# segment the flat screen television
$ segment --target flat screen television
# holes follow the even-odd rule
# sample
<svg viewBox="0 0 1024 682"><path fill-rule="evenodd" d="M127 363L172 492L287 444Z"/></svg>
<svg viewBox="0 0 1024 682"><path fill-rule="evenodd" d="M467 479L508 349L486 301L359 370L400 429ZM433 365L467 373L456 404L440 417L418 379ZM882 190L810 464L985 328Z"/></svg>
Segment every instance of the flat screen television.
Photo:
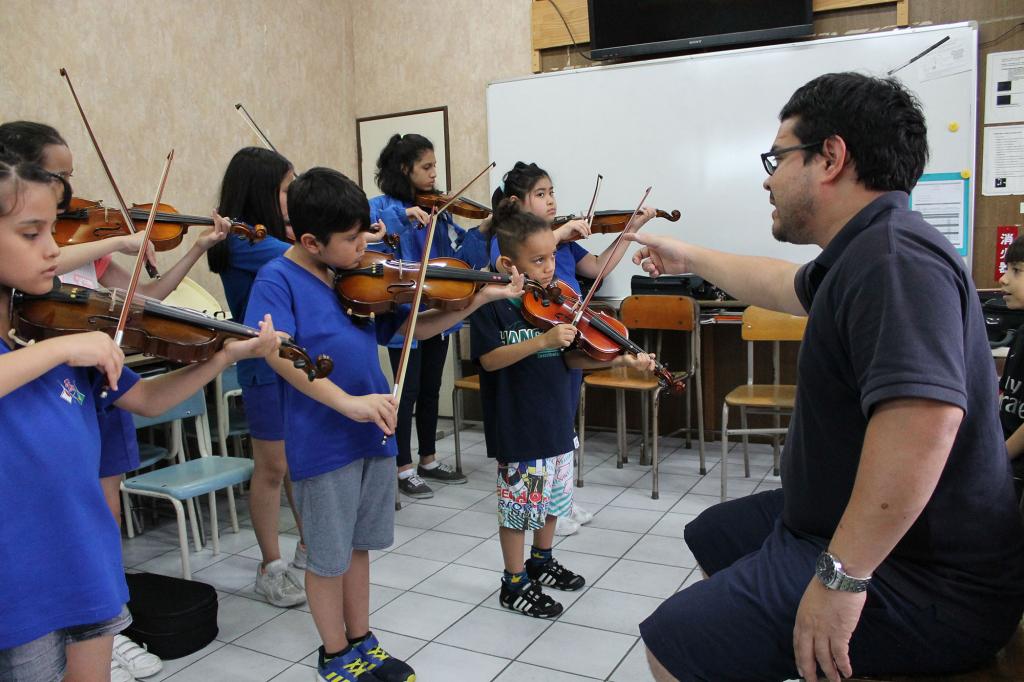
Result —
<svg viewBox="0 0 1024 682"><path fill-rule="evenodd" d="M812 0L589 0L591 55L595 60L663 53L792 38L811 34L813 30L812 19Z"/></svg>

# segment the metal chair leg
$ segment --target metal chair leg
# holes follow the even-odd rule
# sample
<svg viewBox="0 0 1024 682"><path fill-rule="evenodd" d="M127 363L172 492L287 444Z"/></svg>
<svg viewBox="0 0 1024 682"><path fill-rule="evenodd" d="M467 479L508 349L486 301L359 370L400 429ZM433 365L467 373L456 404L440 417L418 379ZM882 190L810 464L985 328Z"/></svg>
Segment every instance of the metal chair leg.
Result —
<svg viewBox="0 0 1024 682"><path fill-rule="evenodd" d="M744 463L744 475L748 478L750 477L749 454L748 443L749 445L749 437L746 431L748 429L747 412L745 407L741 406L740 409L741 423L741 427L744 431L742 438Z"/></svg>
<svg viewBox="0 0 1024 682"><path fill-rule="evenodd" d="M685 392L685 446L688 450L692 448L692 419L691 415L692 403L692 377L687 377Z"/></svg>
<svg viewBox="0 0 1024 682"><path fill-rule="evenodd" d="M720 498L722 502L726 501L727 493L727 467L728 445L728 422L729 408L727 403L723 403L722 421L721 459L720 464L721 486Z"/></svg>
<svg viewBox="0 0 1024 682"><path fill-rule="evenodd" d="M642 435L641 448L639 463L641 465L648 465L651 451L650 446L649 419L649 405L647 401L647 396L642 392L640 393L641 401L641 421L642 425L641 430Z"/></svg>
<svg viewBox="0 0 1024 682"><path fill-rule="evenodd" d="M706 475L705 446L704 421L703 408L702 383L701 374L698 367L696 376L697 384L696 388L697 402L698 434L698 441L700 472L701 475Z"/></svg>
<svg viewBox="0 0 1024 682"><path fill-rule="evenodd" d="M216 501L216 491L210 491L208 494L208 501L210 508L210 518L212 550L214 555L219 554L219 528Z"/></svg>
<svg viewBox="0 0 1024 682"><path fill-rule="evenodd" d="M578 431L579 445L576 458L576 481L575 485L580 488L584 487L583 467L584 463L585 435L585 413L586 385L584 381L581 387L579 403L579 427Z"/></svg>
<svg viewBox="0 0 1024 682"><path fill-rule="evenodd" d="M182 575L185 580L191 580L191 575L187 534L186 529L184 508L181 501L170 497L170 501L174 507L177 519L177 526L180 552L181 556Z"/></svg>
<svg viewBox="0 0 1024 682"><path fill-rule="evenodd" d="M454 432L455 450L456 472L462 475L461 445L460 440L460 433L462 426L462 392L458 387L454 387L452 393Z"/></svg>
<svg viewBox="0 0 1024 682"><path fill-rule="evenodd" d="M659 412L661 388L659 387L652 392L651 409L653 413L652 420L652 499L656 500L659 499L659 456L658 449L659 433L658 426Z"/></svg>
<svg viewBox="0 0 1024 682"><path fill-rule="evenodd" d="M627 449L628 438L626 431L625 398L624 390L618 389L616 392L616 415L617 431L618 451L617 468L622 468L624 463L628 462Z"/></svg>

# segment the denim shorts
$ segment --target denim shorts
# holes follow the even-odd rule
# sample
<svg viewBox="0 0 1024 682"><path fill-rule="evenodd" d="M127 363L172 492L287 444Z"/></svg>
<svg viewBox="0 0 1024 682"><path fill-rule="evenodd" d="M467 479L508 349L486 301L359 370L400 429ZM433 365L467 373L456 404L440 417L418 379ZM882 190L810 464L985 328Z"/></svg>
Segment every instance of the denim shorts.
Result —
<svg viewBox="0 0 1024 682"><path fill-rule="evenodd" d="M122 607L121 613L114 618L97 623L75 626L54 631L29 642L8 649L0 650L0 680L7 682L50 682L63 678L66 668L66 646L104 636L110 636L120 633L133 621L126 607Z"/></svg>

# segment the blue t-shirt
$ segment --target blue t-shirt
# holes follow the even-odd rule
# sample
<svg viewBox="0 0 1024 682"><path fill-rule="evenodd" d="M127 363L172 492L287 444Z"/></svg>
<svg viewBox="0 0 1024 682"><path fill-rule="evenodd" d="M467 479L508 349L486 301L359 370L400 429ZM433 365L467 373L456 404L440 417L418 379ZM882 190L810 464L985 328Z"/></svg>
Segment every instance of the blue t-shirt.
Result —
<svg viewBox="0 0 1024 682"><path fill-rule="evenodd" d="M576 272L578 262L590 254L587 250L574 241L559 243L556 252L555 276L570 286L578 294L582 291ZM497 239L492 239L490 249L490 262L495 265L500 254Z"/></svg>
<svg viewBox="0 0 1024 682"><path fill-rule="evenodd" d="M488 456L503 462L514 462L553 457L573 450L575 446L574 420L577 385L560 349L545 349L507 367L491 372L480 369L481 400ZM480 357L498 348L529 340L543 333L522 317L520 299L492 301L471 314L471 357L478 365Z"/></svg>
<svg viewBox="0 0 1024 682"><path fill-rule="evenodd" d="M307 350L312 357L328 354L335 364L329 379L351 395L386 394L391 390L379 364L377 346L386 342L405 319L405 312L375 316L375 321L363 320L346 315L334 290L301 266L286 257L278 257L261 269L252 287L249 306L252 312L245 323L257 322L266 311L272 315L276 329L290 333L297 344ZM286 455L291 479L299 480L341 468L358 459L379 456L395 456L397 452L394 437L382 445L383 432L374 424L352 421L333 409L310 398L282 379L279 383L282 394Z"/></svg>
<svg viewBox="0 0 1024 682"><path fill-rule="evenodd" d="M920 515L874 575L954 627L976 628L981 633L1019 619L1024 599L1024 538L998 415L997 386L978 295L962 261L947 239L909 208L906 193L892 192L880 196L851 219L815 260L801 268L795 280L796 293L810 316L798 360L797 398L781 465L785 503L782 520L791 531L825 545L833 535L851 496L870 417L877 405L892 399L920 398L951 404L964 410L964 416L938 484Z"/></svg>
<svg viewBox="0 0 1024 682"><path fill-rule="evenodd" d="M105 399L98 397L105 383L105 376L91 369L60 365L0 399L0 497L5 511L0 519L0 565L5 566L5 577L0 583L0 650L20 645L58 629L98 622L116 617L128 599L121 554L120 532L101 491L99 476L100 438L96 412L118 399L138 382L139 376L125 367L119 380L119 392L110 391ZM0 343L0 355L15 352Z"/></svg>
<svg viewBox="0 0 1024 682"><path fill-rule="evenodd" d="M283 254L291 246L287 243L270 236L251 244L245 237L237 235L229 235L226 241L229 254L228 268L220 274L226 297L233 319L240 321L247 317L247 306L252 285L260 268L269 261ZM276 375L263 358L245 359L238 362L238 379L241 386L263 385L275 383ZM261 321L266 311L260 311L256 321Z"/></svg>
<svg viewBox="0 0 1024 682"><path fill-rule="evenodd" d="M386 195L379 195L369 200L371 222L381 221L385 224L388 233L399 235L399 246L396 256L409 262L419 262L422 258L425 244L426 230L421 226L410 221L405 211L414 204ZM486 245L487 239L475 228L467 231L456 224L448 211L439 215L431 248L431 258L446 257L460 258L476 270L488 265ZM399 349L403 344L403 337L397 336L386 345ZM444 332L445 336L459 330L462 326L461 322ZM387 248L382 244L371 244L367 248L382 251ZM413 347L418 346L414 340Z"/></svg>

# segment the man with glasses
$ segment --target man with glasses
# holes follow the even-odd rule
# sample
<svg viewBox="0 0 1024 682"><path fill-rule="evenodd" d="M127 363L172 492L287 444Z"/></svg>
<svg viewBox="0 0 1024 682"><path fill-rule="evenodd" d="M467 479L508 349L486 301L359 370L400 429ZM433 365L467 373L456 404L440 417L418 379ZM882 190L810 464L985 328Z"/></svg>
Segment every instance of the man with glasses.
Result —
<svg viewBox="0 0 1024 682"><path fill-rule="evenodd" d="M833 681L856 674L937 674L978 667L1010 639L1024 612L1024 539L997 413L997 388L978 298L969 274L948 241L908 206L908 195L923 171L928 154L924 116L916 99L897 82L844 73L820 76L799 89L780 112L780 128L770 151L761 155L772 211L772 234L780 241L821 246L820 256L803 266L772 259L723 253L647 233L628 236L642 245L633 260L651 274L694 272L751 304L809 317L799 358L797 398L782 461L782 488L715 505L685 527L685 540L708 578L671 597L640 626L653 672L657 680L817 680L819 671Z"/></svg>

